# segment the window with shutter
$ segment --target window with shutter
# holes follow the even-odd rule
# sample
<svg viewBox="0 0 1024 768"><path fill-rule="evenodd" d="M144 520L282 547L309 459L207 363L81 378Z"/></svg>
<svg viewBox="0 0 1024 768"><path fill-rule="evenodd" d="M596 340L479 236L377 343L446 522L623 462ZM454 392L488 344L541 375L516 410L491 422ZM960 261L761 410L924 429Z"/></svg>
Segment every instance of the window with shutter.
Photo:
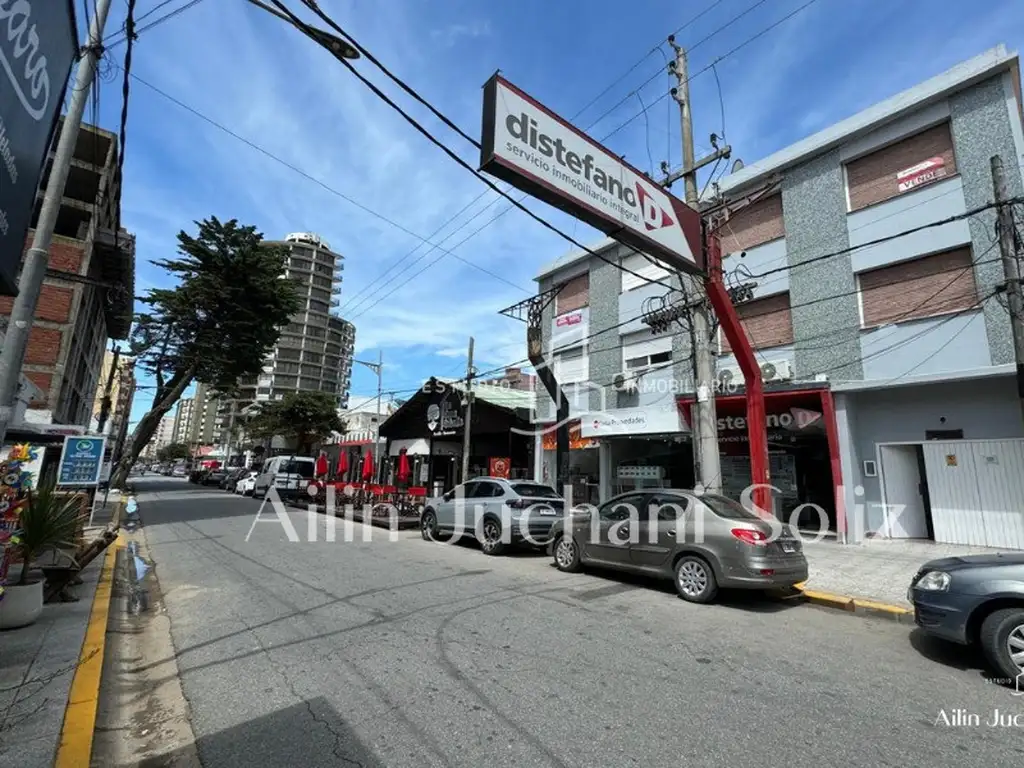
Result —
<svg viewBox="0 0 1024 768"><path fill-rule="evenodd" d="M553 366L556 380L561 384L586 381L588 376L588 358L581 348L564 352L557 355Z"/></svg>
<svg viewBox="0 0 1024 768"><path fill-rule="evenodd" d="M659 281L664 280L670 275L670 271L654 259L643 254L637 253L625 257L621 259L622 273L622 289L623 293L648 284L652 281Z"/></svg>
<svg viewBox="0 0 1024 768"><path fill-rule="evenodd" d="M765 349L793 343L793 332L789 292L744 302L735 308L752 347L756 349ZM731 348L724 333L720 331L720 348L722 353L729 353Z"/></svg>
<svg viewBox="0 0 1024 768"><path fill-rule="evenodd" d="M720 226L722 254L741 252L759 245L782 238L785 234L781 193L757 201L739 209L728 217Z"/></svg>
<svg viewBox="0 0 1024 768"><path fill-rule="evenodd" d="M664 365L672 361L672 335L666 335L652 339L647 331L633 336L640 337L630 341L628 336L623 342L623 370L636 370L658 365Z"/></svg>
<svg viewBox="0 0 1024 768"><path fill-rule="evenodd" d="M957 173L956 161L949 124L943 123L848 163L846 170L850 211L855 211L892 198L920 187L949 177Z"/></svg>
<svg viewBox="0 0 1024 768"><path fill-rule="evenodd" d="M559 315L586 307L589 300L589 272L568 281L557 294L555 300L555 314Z"/></svg>
<svg viewBox="0 0 1024 768"><path fill-rule="evenodd" d="M973 306L978 298L970 249L963 248L898 263L861 273L858 277L861 292L862 324L866 328L884 324L928 317L959 311Z"/></svg>

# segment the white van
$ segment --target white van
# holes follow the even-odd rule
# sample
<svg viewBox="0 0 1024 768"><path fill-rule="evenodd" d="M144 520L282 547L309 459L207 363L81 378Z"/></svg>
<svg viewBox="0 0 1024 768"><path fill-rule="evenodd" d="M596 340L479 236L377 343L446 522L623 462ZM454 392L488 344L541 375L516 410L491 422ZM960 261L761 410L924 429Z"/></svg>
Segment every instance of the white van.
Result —
<svg viewBox="0 0 1024 768"><path fill-rule="evenodd" d="M308 485L315 477L315 459L310 457L286 455L279 455L267 460L255 480L253 494L257 498L263 498L273 486L281 498L294 498L306 492Z"/></svg>

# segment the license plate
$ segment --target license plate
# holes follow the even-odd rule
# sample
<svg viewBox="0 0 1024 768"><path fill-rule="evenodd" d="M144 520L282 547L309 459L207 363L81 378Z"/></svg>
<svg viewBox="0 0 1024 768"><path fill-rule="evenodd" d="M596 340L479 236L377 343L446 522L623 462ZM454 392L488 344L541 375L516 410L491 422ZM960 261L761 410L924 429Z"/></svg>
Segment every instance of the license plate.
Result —
<svg viewBox="0 0 1024 768"><path fill-rule="evenodd" d="M784 553L795 553L796 549L794 544L790 542L781 542L781 545Z"/></svg>
<svg viewBox="0 0 1024 768"><path fill-rule="evenodd" d="M538 510L540 515L545 516L556 516L556 511L551 508L542 508Z"/></svg>

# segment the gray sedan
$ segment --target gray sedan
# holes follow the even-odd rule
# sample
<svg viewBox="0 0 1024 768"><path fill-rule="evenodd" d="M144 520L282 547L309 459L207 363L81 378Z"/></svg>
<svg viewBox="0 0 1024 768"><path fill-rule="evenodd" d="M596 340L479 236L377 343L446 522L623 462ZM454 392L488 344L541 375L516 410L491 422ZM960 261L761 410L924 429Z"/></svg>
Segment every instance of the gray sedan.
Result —
<svg viewBox="0 0 1024 768"><path fill-rule="evenodd" d="M620 494L594 510L576 511L553 527L549 549L559 570L574 572L589 564L673 579L680 597L692 603L713 602L720 588L771 589L793 586L808 579L808 567L800 541L789 528L773 518L765 520L728 497L669 489L660 489Z"/></svg>
<svg viewBox="0 0 1024 768"><path fill-rule="evenodd" d="M991 666L1003 677L1005 683L1024 693L1024 553L1011 553L954 557L933 560L925 563L912 580L907 599L915 606L915 624L930 634L959 644L980 646Z"/></svg>

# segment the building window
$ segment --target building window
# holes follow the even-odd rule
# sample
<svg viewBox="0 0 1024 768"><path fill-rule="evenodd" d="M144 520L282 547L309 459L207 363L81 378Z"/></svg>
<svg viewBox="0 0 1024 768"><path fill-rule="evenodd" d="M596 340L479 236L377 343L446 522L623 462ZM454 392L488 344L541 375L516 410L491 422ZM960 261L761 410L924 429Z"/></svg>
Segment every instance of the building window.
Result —
<svg viewBox="0 0 1024 768"><path fill-rule="evenodd" d="M756 349L766 349L794 343L789 293L786 292L746 302L736 307L736 311L752 347ZM731 349L724 333L719 331L721 354L728 354Z"/></svg>
<svg viewBox="0 0 1024 768"><path fill-rule="evenodd" d="M670 274L669 270L660 264L657 260L640 253L635 253L621 259L622 273L622 293L650 284L650 281L661 281L668 284L667 278Z"/></svg>
<svg viewBox="0 0 1024 768"><path fill-rule="evenodd" d="M784 220L781 194L776 194L742 207L719 224L721 237L721 248L723 254L737 253L785 237Z"/></svg>
<svg viewBox="0 0 1024 768"><path fill-rule="evenodd" d="M638 370L645 369L655 366L665 366L672 361L672 337L668 334L653 339L647 331L634 334L622 338L623 362L624 370Z"/></svg>
<svg viewBox="0 0 1024 768"><path fill-rule="evenodd" d="M955 250L927 256L864 272L858 276L862 314L862 327L869 328L884 324L935 316L968 309L977 303L978 297L970 248L961 248Z"/></svg>
<svg viewBox="0 0 1024 768"><path fill-rule="evenodd" d="M588 358L584 353L583 347L581 347L576 349L566 351L556 355L553 366L556 380L561 384L586 381L588 377Z"/></svg>
<svg viewBox="0 0 1024 768"><path fill-rule="evenodd" d="M323 314L328 314L329 310L329 305L328 303L311 299L309 302L309 311L316 312ZM321 332L321 336L325 335L326 331L325 329L319 329Z"/></svg>
<svg viewBox="0 0 1024 768"><path fill-rule="evenodd" d="M589 272L567 281L555 298L555 314L559 315L586 307L589 301Z"/></svg>
<svg viewBox="0 0 1024 768"><path fill-rule="evenodd" d="M892 198L920 187L949 177L958 173L949 123L943 123L850 162L846 166L849 206L851 212Z"/></svg>

